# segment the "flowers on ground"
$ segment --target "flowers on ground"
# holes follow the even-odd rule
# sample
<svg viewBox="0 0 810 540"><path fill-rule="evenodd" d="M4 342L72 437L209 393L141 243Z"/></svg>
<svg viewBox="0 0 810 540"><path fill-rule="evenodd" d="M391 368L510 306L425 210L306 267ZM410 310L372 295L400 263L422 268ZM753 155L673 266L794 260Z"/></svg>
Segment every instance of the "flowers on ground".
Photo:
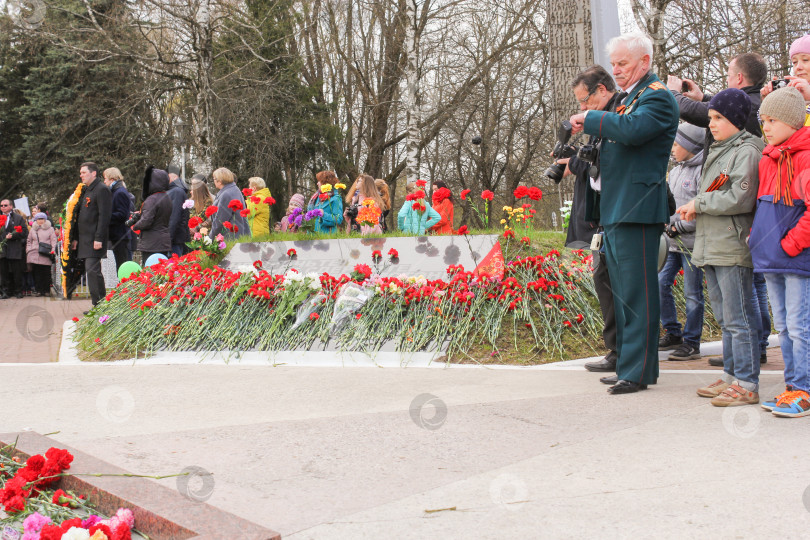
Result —
<svg viewBox="0 0 810 540"><path fill-rule="evenodd" d="M389 340L401 351L435 350L446 346L448 355L461 354L480 343L494 344L505 328L512 326L527 334L542 354L563 354L563 331L572 331L563 323L577 321L574 331L582 334L585 340L596 340L601 332L601 319L597 309L590 274L591 256L577 251L571 263L562 263L559 252L516 259L506 264L503 278L488 277L459 265L449 265L446 279L428 280L421 276L382 276L389 263L383 263L381 250L374 250L370 264L356 264L350 275L302 274L292 269L277 276L257 265L244 274L217 267L203 268L190 254L174 263L160 263L122 282L97 308L101 316L108 315L105 325L90 317L79 322L76 335L79 350L99 360L137 352L193 350L253 349L272 351L308 348L314 343L332 343L340 350L376 351ZM392 260L399 256L395 249L387 251ZM294 258L295 250L291 247L287 254ZM526 248L515 242L517 251Z"/></svg>

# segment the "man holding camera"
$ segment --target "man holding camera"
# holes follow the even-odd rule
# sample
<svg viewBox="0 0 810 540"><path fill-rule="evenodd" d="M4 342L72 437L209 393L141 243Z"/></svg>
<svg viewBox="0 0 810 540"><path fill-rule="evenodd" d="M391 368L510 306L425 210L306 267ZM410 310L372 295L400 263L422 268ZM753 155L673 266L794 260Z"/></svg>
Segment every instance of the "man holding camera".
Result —
<svg viewBox="0 0 810 540"><path fill-rule="evenodd" d="M584 148L587 155L575 156L558 160L557 163L568 165L564 174L575 174L574 196L566 243L581 242L596 246L591 242L596 234L598 238L596 242L600 243L603 232L599 224L599 201L600 191L592 187L598 177L599 156L598 151L601 140L592 135ZM616 344L616 323L613 298L604 249L598 247L593 251L594 283L604 322L603 335L604 345L610 351L602 360L586 363L585 368L590 371L601 372L615 372L617 359ZM615 84L610 74L601 65L594 65L577 75L571 85L581 110L610 111L615 110L617 93ZM596 150L588 152L588 148Z"/></svg>
<svg viewBox="0 0 810 540"><path fill-rule="evenodd" d="M619 96L621 103L614 112L589 110L571 117L573 133L583 132L602 139L599 161L599 176L593 183L602 190L599 205L601 223L605 230L606 259L613 291L617 330L617 376L605 378L601 381L612 385L607 392L615 395L639 392L658 381L658 343L660 320L657 268L659 240L669 216L666 182L666 171L678 124L678 107L672 95L650 69L652 56L652 42L646 34L632 33L613 38L607 45L615 81L623 91Z"/></svg>

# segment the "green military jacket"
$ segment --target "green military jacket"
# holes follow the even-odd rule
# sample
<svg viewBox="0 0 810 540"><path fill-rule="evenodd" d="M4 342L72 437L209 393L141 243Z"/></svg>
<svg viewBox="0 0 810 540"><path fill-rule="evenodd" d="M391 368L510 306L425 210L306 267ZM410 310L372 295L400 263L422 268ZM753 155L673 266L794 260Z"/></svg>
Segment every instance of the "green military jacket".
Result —
<svg viewBox="0 0 810 540"><path fill-rule="evenodd" d="M666 174L670 154L678 126L679 109L672 95L654 73L648 73L633 89L616 112L588 111L584 125L585 133L603 138L600 160L601 186L600 221L603 226L623 223L662 224L668 222L670 216L667 203Z"/></svg>

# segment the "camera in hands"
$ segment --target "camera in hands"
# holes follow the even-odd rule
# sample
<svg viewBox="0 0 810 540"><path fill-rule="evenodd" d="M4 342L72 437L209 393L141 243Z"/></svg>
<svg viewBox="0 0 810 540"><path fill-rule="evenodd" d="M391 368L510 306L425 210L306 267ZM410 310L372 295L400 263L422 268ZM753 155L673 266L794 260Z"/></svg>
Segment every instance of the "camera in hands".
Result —
<svg viewBox="0 0 810 540"><path fill-rule="evenodd" d="M140 212L135 211L131 213L128 219L125 224L127 227L131 227L136 223L137 223L141 216Z"/></svg>
<svg viewBox="0 0 810 540"><path fill-rule="evenodd" d="M598 167L595 165L598 159L599 149L599 144L586 144L579 147L568 143L570 139L572 131L572 127L570 122L566 120L562 122L557 133L557 142L553 150L552 155L556 160L568 158L575 156L579 159L591 164L589 175L594 178L598 177ZM555 163L544 171L544 175L552 180L556 183L560 183L563 177L565 170L565 164Z"/></svg>

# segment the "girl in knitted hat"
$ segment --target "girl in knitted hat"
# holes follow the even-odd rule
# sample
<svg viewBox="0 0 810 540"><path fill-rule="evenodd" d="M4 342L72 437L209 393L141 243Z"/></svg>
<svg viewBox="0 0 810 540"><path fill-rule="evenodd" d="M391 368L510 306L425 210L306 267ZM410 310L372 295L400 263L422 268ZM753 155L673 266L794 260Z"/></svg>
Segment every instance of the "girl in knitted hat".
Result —
<svg viewBox="0 0 810 540"><path fill-rule="evenodd" d="M810 34L806 34L793 42L790 47L789 54L793 68L791 76L786 76L785 79L788 80L788 85L797 89L805 102L805 117L804 126L810 126ZM761 95L764 97L774 91L773 82L768 82L761 91Z"/></svg>
<svg viewBox="0 0 810 540"><path fill-rule="evenodd" d="M305 198L302 194L296 193L290 199L285 216L275 225L275 230L281 232L296 232L297 228L290 220L291 215L295 209L302 210L306 202Z"/></svg>
<svg viewBox="0 0 810 540"><path fill-rule="evenodd" d="M749 240L755 270L764 273L784 361L786 390L777 397L762 403L762 407L781 417L797 417L810 415L810 210L810 127L804 127L806 106L804 98L797 87L789 86L773 91L763 100L760 111L764 132L770 144L764 150L759 166L760 180L756 215Z"/></svg>

